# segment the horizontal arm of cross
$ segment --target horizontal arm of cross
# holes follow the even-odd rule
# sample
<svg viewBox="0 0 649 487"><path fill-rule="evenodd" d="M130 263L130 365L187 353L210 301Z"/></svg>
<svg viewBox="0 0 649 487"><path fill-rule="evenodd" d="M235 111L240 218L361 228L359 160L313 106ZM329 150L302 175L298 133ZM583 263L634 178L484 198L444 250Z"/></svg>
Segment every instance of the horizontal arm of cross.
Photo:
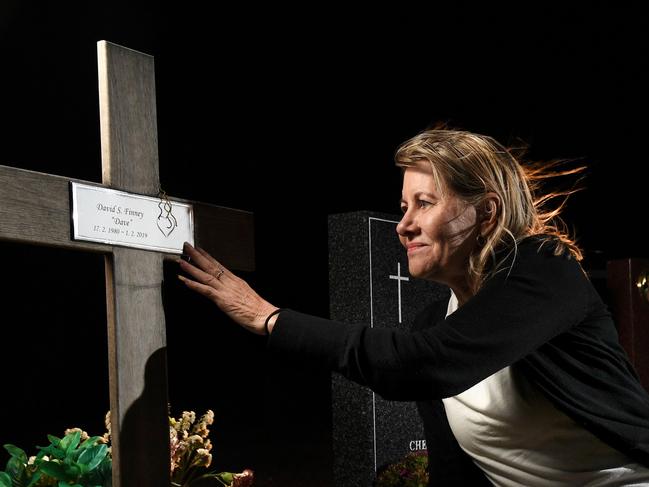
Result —
<svg viewBox="0 0 649 487"><path fill-rule="evenodd" d="M101 184L0 165L0 240L103 253L111 252L113 247L109 245L83 241L76 241L71 238L71 222L69 181L105 187ZM171 198L169 200L192 204L194 208L195 233L194 238L197 245L207 250L227 266L233 269L248 271L254 270L254 236L253 215L249 212L206 204L178 198ZM165 254L165 258L175 258L174 254Z"/></svg>

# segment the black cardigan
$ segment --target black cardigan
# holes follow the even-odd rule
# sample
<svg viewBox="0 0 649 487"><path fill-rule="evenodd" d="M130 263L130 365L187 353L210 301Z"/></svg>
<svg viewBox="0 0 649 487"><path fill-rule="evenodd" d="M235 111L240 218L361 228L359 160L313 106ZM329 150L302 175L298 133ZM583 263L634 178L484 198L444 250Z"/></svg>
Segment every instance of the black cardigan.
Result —
<svg viewBox="0 0 649 487"><path fill-rule="evenodd" d="M515 365L542 391L555 406L609 445L645 466L649 466L649 395L642 387L619 342L611 316L579 264L569 256L555 256L552 243L541 244L539 238L529 238L519 243L516 253L511 252L504 268L486 281L478 293L445 320L446 302L431 303L418 318L413 331L353 325L319 318L289 310L280 313L268 343L270 351L329 368L391 400L417 401L426 432L432 483L466 471L466 461L450 430L440 399L460 393L507 366Z"/></svg>

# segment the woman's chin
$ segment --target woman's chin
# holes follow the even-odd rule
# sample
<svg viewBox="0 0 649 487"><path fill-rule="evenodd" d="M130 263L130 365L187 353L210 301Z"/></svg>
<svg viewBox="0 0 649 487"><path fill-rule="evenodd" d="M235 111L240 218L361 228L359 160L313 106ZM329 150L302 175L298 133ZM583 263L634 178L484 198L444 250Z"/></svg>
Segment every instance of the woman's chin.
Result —
<svg viewBox="0 0 649 487"><path fill-rule="evenodd" d="M426 274L425 270L418 266L409 265L409 273L412 278L420 279L425 278Z"/></svg>
<svg viewBox="0 0 649 487"><path fill-rule="evenodd" d="M437 281L435 278L438 274L435 267L417 265L410 261L408 269L410 277L417 279L422 279L426 280Z"/></svg>

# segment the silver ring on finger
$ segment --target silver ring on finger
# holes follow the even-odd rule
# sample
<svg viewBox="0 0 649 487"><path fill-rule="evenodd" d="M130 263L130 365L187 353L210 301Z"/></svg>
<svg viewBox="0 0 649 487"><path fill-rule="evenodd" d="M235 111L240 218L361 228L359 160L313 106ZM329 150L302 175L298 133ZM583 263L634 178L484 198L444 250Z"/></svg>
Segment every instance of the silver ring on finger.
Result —
<svg viewBox="0 0 649 487"><path fill-rule="evenodd" d="M220 279L224 272L224 270L225 269L221 268L216 276L216 279L219 280L220 280Z"/></svg>

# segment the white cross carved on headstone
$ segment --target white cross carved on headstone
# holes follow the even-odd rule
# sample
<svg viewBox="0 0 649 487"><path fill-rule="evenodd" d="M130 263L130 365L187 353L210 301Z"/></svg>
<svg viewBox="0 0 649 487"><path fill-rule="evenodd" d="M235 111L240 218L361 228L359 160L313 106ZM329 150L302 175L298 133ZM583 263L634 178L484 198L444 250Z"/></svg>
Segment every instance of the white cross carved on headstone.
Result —
<svg viewBox="0 0 649 487"><path fill-rule="evenodd" d="M389 275L389 278L392 279L397 280L398 286L398 317L399 323L402 323L402 312L401 289L401 281L409 281L409 278L401 275L401 267L398 261L397 266L398 270L396 275Z"/></svg>
<svg viewBox="0 0 649 487"><path fill-rule="evenodd" d="M112 427L113 487L165 487L170 483L166 342L166 333L161 294L163 275L162 260L178 257L171 254L72 240L70 228L70 181L99 185L92 183L0 165L0 240L104 253L107 297L110 404ZM101 40L98 45L99 90L103 186L128 192L156 196L159 190L159 178L154 71L153 57ZM193 205L195 244L207 249L228 267L241 270L254 270L254 258L252 213L170 197L171 202L177 201Z"/></svg>

